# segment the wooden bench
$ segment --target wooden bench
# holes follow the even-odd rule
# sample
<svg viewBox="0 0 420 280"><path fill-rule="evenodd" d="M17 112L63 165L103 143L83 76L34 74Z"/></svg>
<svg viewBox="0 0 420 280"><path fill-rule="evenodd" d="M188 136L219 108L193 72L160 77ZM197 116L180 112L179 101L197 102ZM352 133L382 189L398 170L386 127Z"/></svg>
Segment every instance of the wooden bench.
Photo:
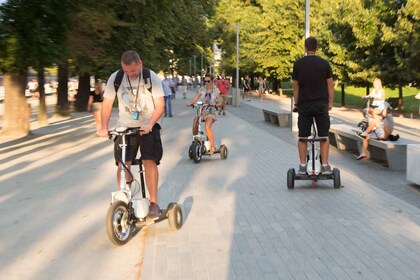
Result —
<svg viewBox="0 0 420 280"><path fill-rule="evenodd" d="M407 164L407 144L412 144L416 142L401 138L396 142L370 139L369 142L367 158L385 161L387 162L389 168L393 170L406 170ZM331 125L329 133L330 144L340 150L355 151L360 154L362 150L362 140L354 133L358 131L357 127L344 124Z"/></svg>
<svg viewBox="0 0 420 280"><path fill-rule="evenodd" d="M291 113L288 111L280 111L282 110L274 111L268 110L266 109L262 109L264 117L264 120L280 126L281 127L290 127L291 125Z"/></svg>

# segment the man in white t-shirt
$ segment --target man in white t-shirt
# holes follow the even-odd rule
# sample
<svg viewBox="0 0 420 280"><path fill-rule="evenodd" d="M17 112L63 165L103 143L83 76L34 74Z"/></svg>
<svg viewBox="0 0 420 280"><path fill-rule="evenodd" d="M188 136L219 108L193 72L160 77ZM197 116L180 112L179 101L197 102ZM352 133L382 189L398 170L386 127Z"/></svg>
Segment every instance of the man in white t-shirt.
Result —
<svg viewBox="0 0 420 280"><path fill-rule="evenodd" d="M164 109L164 94L162 88L161 82L156 73L150 70L150 77L145 81L143 76L145 71L143 64L137 52L133 51L126 51L121 58L121 64L124 75L122 79L117 92L116 93L114 83L116 79L118 71L114 72L108 79L103 98L101 113L101 122L102 128L99 134L103 137L108 137L109 123L115 98L118 97L119 117L117 121L117 127L140 128L141 132L136 135L130 135L127 140L126 160L125 163L130 169L132 161L136 159L137 152L140 146L141 155L140 159L144 165L146 184L149 192L150 198L149 218L156 219L160 216L160 209L157 203L158 177L158 170L157 166L160 162L163 152L162 144L160 136L160 126L157 122L162 116ZM117 176L118 184L120 184L120 178L121 162L117 159L121 157L121 149L119 146L121 139L116 138L114 146L114 155L118 168ZM132 179L127 171L125 175L127 183L131 183Z"/></svg>

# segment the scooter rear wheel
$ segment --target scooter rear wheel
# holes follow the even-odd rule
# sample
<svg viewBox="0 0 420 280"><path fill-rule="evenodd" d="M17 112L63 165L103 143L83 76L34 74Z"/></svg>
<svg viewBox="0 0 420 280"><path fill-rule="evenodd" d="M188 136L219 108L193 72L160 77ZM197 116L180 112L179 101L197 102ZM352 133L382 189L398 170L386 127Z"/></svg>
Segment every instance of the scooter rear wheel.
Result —
<svg viewBox="0 0 420 280"><path fill-rule="evenodd" d="M175 230L179 230L182 226L183 218L182 211L179 205L177 204L173 204L167 215L169 224L171 229L175 231Z"/></svg>
<svg viewBox="0 0 420 280"><path fill-rule="evenodd" d="M228 155L228 150L226 146L222 144L220 147L220 153L221 159L226 159Z"/></svg>
<svg viewBox="0 0 420 280"><path fill-rule="evenodd" d="M333 169L334 184L334 188L340 188L341 186L340 170L336 168Z"/></svg>
<svg viewBox="0 0 420 280"><path fill-rule="evenodd" d="M295 172L294 168L292 168L288 170L287 175L287 185L288 189L294 189Z"/></svg>
<svg viewBox="0 0 420 280"><path fill-rule="evenodd" d="M131 231L131 226L129 222L129 214L128 207L126 203L122 201L116 201L112 204L111 204L108 210L106 218L106 228L107 234L109 238L112 243L118 246L123 245L127 243L129 239Z"/></svg>

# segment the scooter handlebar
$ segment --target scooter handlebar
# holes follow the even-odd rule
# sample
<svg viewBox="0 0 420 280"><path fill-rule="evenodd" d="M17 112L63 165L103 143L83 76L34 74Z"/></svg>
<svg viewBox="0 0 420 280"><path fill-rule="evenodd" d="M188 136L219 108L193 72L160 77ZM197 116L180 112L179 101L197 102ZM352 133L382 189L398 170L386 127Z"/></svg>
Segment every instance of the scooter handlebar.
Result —
<svg viewBox="0 0 420 280"><path fill-rule="evenodd" d="M144 131L139 128L131 128L131 129L124 127L118 127L120 128L115 128L111 130L108 131L108 136L110 140L113 136L121 136L128 135L139 134L137 133Z"/></svg>

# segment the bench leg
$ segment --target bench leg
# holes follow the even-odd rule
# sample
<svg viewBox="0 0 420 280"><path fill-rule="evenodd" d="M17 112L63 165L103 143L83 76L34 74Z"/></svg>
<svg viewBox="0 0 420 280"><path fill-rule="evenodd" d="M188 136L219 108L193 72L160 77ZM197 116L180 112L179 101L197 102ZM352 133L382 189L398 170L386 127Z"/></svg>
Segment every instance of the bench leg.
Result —
<svg viewBox="0 0 420 280"><path fill-rule="evenodd" d="M282 127L289 127L290 125L290 118L289 114L278 114L279 126Z"/></svg>
<svg viewBox="0 0 420 280"><path fill-rule="evenodd" d="M406 170L407 167L406 166L407 162L406 153L403 154L395 152L388 150L386 150L386 155L389 168L393 170Z"/></svg>
<svg viewBox="0 0 420 280"><path fill-rule="evenodd" d="M263 112L265 122L266 121L272 122L271 121L271 119L270 114L269 114L265 112Z"/></svg>
<svg viewBox="0 0 420 280"><path fill-rule="evenodd" d="M360 142L346 137L340 136L342 135L335 134L335 142L337 146L337 149L342 150L347 150L360 151L359 144L361 147L361 143L358 143Z"/></svg>
<svg viewBox="0 0 420 280"><path fill-rule="evenodd" d="M277 115L272 114L270 115L271 119L271 123L279 125L277 124L279 124L279 120Z"/></svg>

